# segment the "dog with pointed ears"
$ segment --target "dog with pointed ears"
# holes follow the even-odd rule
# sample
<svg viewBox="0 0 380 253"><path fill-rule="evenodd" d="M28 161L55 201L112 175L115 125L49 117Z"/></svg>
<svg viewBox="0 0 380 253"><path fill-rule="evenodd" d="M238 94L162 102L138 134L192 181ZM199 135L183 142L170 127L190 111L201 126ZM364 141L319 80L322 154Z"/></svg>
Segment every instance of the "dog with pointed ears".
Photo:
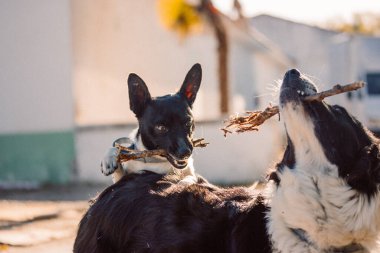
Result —
<svg viewBox="0 0 380 253"><path fill-rule="evenodd" d="M146 84L138 75L131 73L128 78L130 108L135 115L138 121L138 128L131 134L129 138L119 138L113 144L117 143L139 151L145 150L162 149L166 151L168 155L167 157L156 156L152 157L133 160L119 164L117 158L117 147L110 148L103 159L101 165L101 170L104 175L108 175L113 174L113 181L116 182L127 173L140 173L148 171L160 174L166 174L175 173L181 175L181 182L190 184L196 182L197 178L194 172L192 153L193 149L192 139L194 128L194 121L192 113L192 107L201 83L202 75L201 64L195 64L188 72L180 89L177 93L152 98Z"/></svg>
<svg viewBox="0 0 380 253"><path fill-rule="evenodd" d="M380 253L378 242L380 231L380 141L341 106L329 104L323 101L304 101L303 96L315 94L318 88L295 68L285 74L280 91L280 111L287 135L287 145L282 159L271 174L264 190L248 187L219 188L207 183L196 183L186 187L178 183L179 179L177 175L139 174L129 174L117 183L112 185L101 193L81 221L74 247L74 253L93 252L103 253L150 252L166 252L249 253L253 252L270 253Z"/></svg>

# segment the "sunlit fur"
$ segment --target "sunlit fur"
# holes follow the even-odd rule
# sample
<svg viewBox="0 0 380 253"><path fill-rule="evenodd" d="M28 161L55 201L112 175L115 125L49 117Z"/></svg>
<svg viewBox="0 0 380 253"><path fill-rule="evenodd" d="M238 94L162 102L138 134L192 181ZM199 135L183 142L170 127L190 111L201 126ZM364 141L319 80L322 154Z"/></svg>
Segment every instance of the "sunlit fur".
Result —
<svg viewBox="0 0 380 253"><path fill-rule="evenodd" d="M241 187L221 188L211 185L199 177L196 184L187 185L179 183L180 178L176 175L161 175L149 172L142 174L128 174L119 181L106 189L99 195L81 220L74 246L73 253L165 253L194 253L198 252L209 253L271 253L271 246L266 231L266 222L265 215L268 210L265 199L260 192L253 187Z"/></svg>

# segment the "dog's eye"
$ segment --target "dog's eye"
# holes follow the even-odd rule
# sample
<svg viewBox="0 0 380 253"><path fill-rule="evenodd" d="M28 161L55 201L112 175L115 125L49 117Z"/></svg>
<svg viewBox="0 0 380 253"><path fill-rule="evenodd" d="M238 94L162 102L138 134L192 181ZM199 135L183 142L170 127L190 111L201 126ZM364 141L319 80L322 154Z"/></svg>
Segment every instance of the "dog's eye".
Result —
<svg viewBox="0 0 380 253"><path fill-rule="evenodd" d="M168 128L166 126L162 125L156 125L154 128L155 132L158 134L163 134L168 132Z"/></svg>

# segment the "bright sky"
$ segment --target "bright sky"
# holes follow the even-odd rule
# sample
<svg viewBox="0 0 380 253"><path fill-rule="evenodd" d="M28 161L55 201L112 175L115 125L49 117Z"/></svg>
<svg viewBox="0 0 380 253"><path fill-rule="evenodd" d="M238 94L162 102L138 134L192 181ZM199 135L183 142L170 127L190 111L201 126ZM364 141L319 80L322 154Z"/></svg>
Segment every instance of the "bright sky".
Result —
<svg viewBox="0 0 380 253"><path fill-rule="evenodd" d="M265 13L292 20L312 24L323 24L329 19L338 17L342 17L348 20L351 16L352 13L359 12L375 12L380 13L380 0L240 0L241 3L247 16L251 16ZM213 0L214 4L222 11L228 13L232 5L233 0Z"/></svg>

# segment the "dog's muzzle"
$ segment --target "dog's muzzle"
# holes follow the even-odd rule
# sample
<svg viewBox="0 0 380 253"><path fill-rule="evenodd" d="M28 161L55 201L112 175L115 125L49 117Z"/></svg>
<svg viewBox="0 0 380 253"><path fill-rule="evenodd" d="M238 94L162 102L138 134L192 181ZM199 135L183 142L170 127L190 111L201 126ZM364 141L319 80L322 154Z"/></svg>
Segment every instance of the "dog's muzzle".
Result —
<svg viewBox="0 0 380 253"><path fill-rule="evenodd" d="M188 163L188 159L191 157L192 153L193 147L190 142L189 142L184 138L182 139L178 139L176 143L169 149L167 158L170 163L176 168L178 169L182 169L186 167Z"/></svg>
<svg viewBox="0 0 380 253"><path fill-rule="evenodd" d="M280 104L284 104L288 102L301 102L302 98L303 97L315 94L317 93L317 89L313 82L303 75L296 69L291 69L285 73L285 74L281 88L280 99Z"/></svg>
<svg viewBox="0 0 380 253"><path fill-rule="evenodd" d="M188 164L188 160L190 157L190 156L184 159L180 159L173 155L169 153L167 157L167 159L174 167L178 169L182 169L186 168Z"/></svg>

